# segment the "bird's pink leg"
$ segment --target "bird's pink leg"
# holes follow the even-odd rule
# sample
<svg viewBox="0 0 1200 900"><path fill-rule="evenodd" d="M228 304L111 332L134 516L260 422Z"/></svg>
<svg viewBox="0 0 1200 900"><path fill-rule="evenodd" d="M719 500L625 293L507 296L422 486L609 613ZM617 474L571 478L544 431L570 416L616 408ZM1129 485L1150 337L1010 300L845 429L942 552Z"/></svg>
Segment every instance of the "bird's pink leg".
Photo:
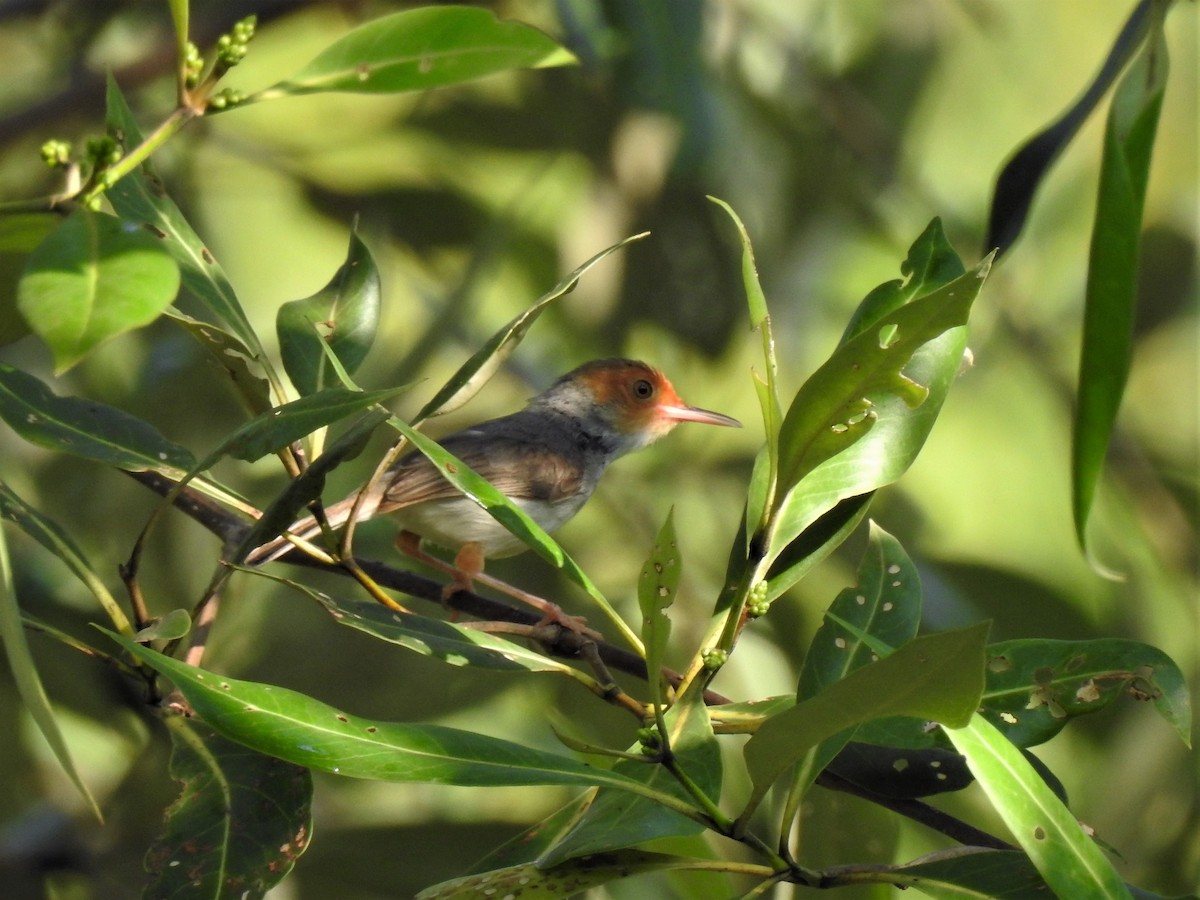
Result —
<svg viewBox="0 0 1200 900"><path fill-rule="evenodd" d="M477 581L540 611L544 617L538 624L552 623L594 640L600 640L603 636L586 626L586 618L569 615L557 604L531 594L484 573L485 558L482 545L477 542L467 542L458 552L452 565L420 549L421 536L402 530L396 540L397 548L406 555L450 576L453 580L442 588L443 600L447 600L454 593L461 590L470 592Z"/></svg>

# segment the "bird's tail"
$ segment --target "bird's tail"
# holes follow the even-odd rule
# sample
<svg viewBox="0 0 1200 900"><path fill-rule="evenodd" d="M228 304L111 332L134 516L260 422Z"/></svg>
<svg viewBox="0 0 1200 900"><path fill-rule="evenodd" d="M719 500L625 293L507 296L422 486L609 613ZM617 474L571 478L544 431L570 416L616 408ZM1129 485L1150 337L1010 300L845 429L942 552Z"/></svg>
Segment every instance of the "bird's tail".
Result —
<svg viewBox="0 0 1200 900"><path fill-rule="evenodd" d="M278 559L295 549L295 544L289 538L311 541L320 536L323 530L315 517L310 515L291 524L284 533L251 551L244 560L247 565L261 565ZM357 493L324 508L324 517L330 528L335 531L349 523L357 498ZM380 504L379 491L366 497L359 510L355 521L361 522L374 516Z"/></svg>

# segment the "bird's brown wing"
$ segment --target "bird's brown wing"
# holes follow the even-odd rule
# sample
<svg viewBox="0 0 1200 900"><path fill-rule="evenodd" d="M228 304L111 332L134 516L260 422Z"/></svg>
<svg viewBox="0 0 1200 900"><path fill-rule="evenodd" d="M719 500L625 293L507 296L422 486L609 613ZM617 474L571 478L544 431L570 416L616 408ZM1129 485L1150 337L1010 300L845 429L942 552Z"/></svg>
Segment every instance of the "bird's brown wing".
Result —
<svg viewBox="0 0 1200 900"><path fill-rule="evenodd" d="M508 497L515 499L532 499L555 502L577 495L584 487L584 468L582 462L574 463L560 454L550 452L538 444L517 438L492 434L483 442L478 429L453 434L439 443L473 470L487 478L490 483ZM438 467L421 453L406 455L390 472L390 480L379 509L382 514L425 501L458 497L460 493L444 476Z"/></svg>

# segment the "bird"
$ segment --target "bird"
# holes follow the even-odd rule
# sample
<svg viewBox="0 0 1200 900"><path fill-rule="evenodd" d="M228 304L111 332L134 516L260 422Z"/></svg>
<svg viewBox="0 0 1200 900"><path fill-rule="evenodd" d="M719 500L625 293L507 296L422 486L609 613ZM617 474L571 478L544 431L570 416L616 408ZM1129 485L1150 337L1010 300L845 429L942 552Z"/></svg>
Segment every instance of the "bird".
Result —
<svg viewBox="0 0 1200 900"><path fill-rule="evenodd" d="M555 531L576 515L593 493L607 467L619 457L651 445L683 421L740 428L736 418L685 404L664 374L643 361L621 358L591 360L560 377L518 411L471 426L440 439L437 443L494 486L547 532ZM452 575L443 596L460 589L471 590L473 581L482 577L485 561L516 555L528 547L473 500L463 495L426 456L415 450L398 459L359 505L358 519L389 514L400 527L397 548ZM580 631L582 619L565 615L556 605L542 601L535 603L549 620ZM327 523L336 529L348 520L355 502L353 496L326 509ZM456 553L451 567L421 550L426 541ZM256 552L248 561L260 562L283 555L277 546L273 554ZM292 533L314 533L311 519L307 529L292 527ZM518 598L532 603L539 599L517 591Z"/></svg>

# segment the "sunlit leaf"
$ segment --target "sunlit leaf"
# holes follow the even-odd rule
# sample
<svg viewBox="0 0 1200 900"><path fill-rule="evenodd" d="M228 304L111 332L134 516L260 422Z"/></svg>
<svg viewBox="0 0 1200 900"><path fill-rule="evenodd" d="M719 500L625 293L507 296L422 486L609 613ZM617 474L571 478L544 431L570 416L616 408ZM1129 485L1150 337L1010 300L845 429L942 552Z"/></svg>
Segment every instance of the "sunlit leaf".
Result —
<svg viewBox="0 0 1200 900"><path fill-rule="evenodd" d="M0 215L0 346L4 346L29 333L30 328L16 306L17 286L27 259L33 251L62 221L62 215L46 212L6 215Z"/></svg>
<svg viewBox="0 0 1200 900"><path fill-rule="evenodd" d="M276 686L232 679L199 669L110 633L110 637L137 658L169 678L202 720L226 737L262 753L314 769L350 777L399 782L417 782L481 786L556 784L583 786L606 785L653 797L657 794L631 779L557 755L488 736L436 725L382 722L350 715L303 694Z"/></svg>
<svg viewBox="0 0 1200 900"><path fill-rule="evenodd" d="M79 208L44 239L29 256L17 292L18 308L31 329L50 346L58 373L70 368L103 341L150 323L174 300L180 286L180 268L156 238L136 224L105 214Z"/></svg>
<svg viewBox="0 0 1200 900"><path fill-rule="evenodd" d="M576 58L547 35L520 22L501 20L488 10L471 7L448 5L405 10L365 23L334 42L292 77L247 99L251 101L290 95L327 91L386 93L422 90L458 84L510 69L555 66L573 63Z"/></svg>
<svg viewBox="0 0 1200 900"><path fill-rule="evenodd" d="M379 318L381 287L378 270L368 249L356 234L352 234L346 259L327 286L310 297L283 304L278 310L276 324L284 366L293 384L302 396L339 384L321 345L325 344L349 374L353 374L366 357L374 340Z"/></svg>
<svg viewBox="0 0 1200 900"><path fill-rule="evenodd" d="M1088 552L1087 523L1131 364L1142 218L1155 135L1169 68L1163 21L1168 3L1151 3L1152 22L1147 43L1116 89L1106 127L1089 262L1079 376L1079 393L1074 422L1072 453L1072 492L1075 527L1079 546Z"/></svg>
<svg viewBox="0 0 1200 900"><path fill-rule="evenodd" d="M638 583L638 601L642 616L642 637L646 650L647 672L659 672L662 666L671 631L671 622L665 612L675 601L682 570L682 565L671 510L658 534L651 555L643 566ZM656 698L659 694L657 684L652 687Z"/></svg>
<svg viewBox="0 0 1200 900"><path fill-rule="evenodd" d="M1057 896L1075 898L1127 898L1131 895L1098 844L1089 837L1075 818L1011 742L981 716L973 715L967 725L958 728L943 722L948 736L958 751L965 756L972 771L999 815Z"/></svg>
<svg viewBox="0 0 1200 900"><path fill-rule="evenodd" d="M20 370L0 363L0 416L23 438L33 444L131 471L155 471L172 478L178 478L196 463L190 450L169 441L150 424L119 409L98 402L70 396L58 396L40 380Z"/></svg>
<svg viewBox="0 0 1200 900"><path fill-rule="evenodd" d="M309 769L257 753L214 733L203 724L178 717L167 719L172 745L170 775L180 786L180 797L167 809L164 831L147 852L145 864L150 876L146 897L260 897L289 873L311 840L312 777Z"/></svg>
<svg viewBox="0 0 1200 900"><path fill-rule="evenodd" d="M134 640L144 643L156 640L176 640L188 634L191 629L191 617L186 609L174 609L145 627L140 629L134 636Z"/></svg>
<svg viewBox="0 0 1200 900"><path fill-rule="evenodd" d="M766 721L743 749L747 766L754 783L754 798L760 798L779 776L790 769L814 745L852 726L879 716L906 715L953 725L967 721L977 707L984 685L985 641L988 625L984 623L956 631L943 632L916 638L886 657L852 672L825 690Z"/></svg>

